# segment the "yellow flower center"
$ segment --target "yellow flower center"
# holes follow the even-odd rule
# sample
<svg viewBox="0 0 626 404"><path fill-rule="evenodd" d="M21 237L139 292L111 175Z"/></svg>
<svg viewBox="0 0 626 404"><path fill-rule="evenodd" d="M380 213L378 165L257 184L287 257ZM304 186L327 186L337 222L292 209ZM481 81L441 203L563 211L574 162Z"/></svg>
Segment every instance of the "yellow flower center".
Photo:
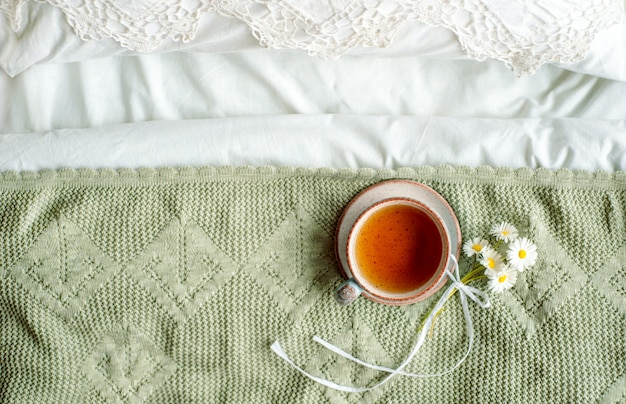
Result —
<svg viewBox="0 0 626 404"><path fill-rule="evenodd" d="M473 250L477 252L480 252L482 249L482 245L478 244L474 244L472 247Z"/></svg>
<svg viewBox="0 0 626 404"><path fill-rule="evenodd" d="M525 250L519 250L518 255L520 259L524 259L525 258L527 254Z"/></svg>
<svg viewBox="0 0 626 404"><path fill-rule="evenodd" d="M504 236L506 236L510 233L506 230L502 230L501 234Z"/></svg>
<svg viewBox="0 0 626 404"><path fill-rule="evenodd" d="M507 277L506 275L502 275L498 277L498 282L501 283L502 283L506 281Z"/></svg>
<svg viewBox="0 0 626 404"><path fill-rule="evenodd" d="M496 264L494 259L492 258L488 258L487 260L487 264L490 269L496 268L495 267Z"/></svg>

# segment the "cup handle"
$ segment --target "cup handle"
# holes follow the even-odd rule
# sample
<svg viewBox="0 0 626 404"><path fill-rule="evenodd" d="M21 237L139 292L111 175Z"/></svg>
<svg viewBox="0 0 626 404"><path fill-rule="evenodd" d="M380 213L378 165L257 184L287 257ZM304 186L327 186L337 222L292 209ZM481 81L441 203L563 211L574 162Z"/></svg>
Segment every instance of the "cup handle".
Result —
<svg viewBox="0 0 626 404"><path fill-rule="evenodd" d="M335 296L336 300L340 305L345 306L351 303L359 297L363 290L353 279L349 279L341 284L335 291Z"/></svg>

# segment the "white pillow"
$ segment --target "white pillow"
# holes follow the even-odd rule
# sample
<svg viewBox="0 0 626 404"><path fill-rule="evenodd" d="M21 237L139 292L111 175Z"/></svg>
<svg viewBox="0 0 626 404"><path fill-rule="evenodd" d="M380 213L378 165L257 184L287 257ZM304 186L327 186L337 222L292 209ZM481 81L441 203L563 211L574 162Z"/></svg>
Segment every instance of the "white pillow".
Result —
<svg viewBox="0 0 626 404"><path fill-rule="evenodd" d="M21 23L17 32L12 29L8 18L0 12L0 67L9 75L13 77L35 64L76 62L103 57L136 55L140 52L123 47L110 37L99 40L82 40L67 22L65 14L58 8L45 3L27 2L20 8ZM215 13L207 13L201 18L195 38L189 42L166 40L150 51L156 53L177 51L220 52L249 50L262 48L250 32L249 28L242 22L232 18L228 18Z"/></svg>
<svg viewBox="0 0 626 404"><path fill-rule="evenodd" d="M143 52L162 53L174 51L201 52L233 52L265 49L261 44L272 46L281 46L271 42L271 35L263 35L264 26L230 17L206 10L202 12L193 39L186 33L176 40L169 37L163 39L156 45L141 49L142 45L123 43L123 39L106 37L96 40L82 40L68 22L78 23L60 9L50 4L31 1L15 0L0 7L0 34L0 66L11 78L36 64L77 62L102 57L135 55ZM356 46L345 51L350 54L383 57L421 57L443 59L470 59L466 52L469 45L460 43L459 39L451 30L444 27L427 25L412 18L399 24L393 37L387 37L389 45L384 47ZM597 34L585 59L575 64L560 65L567 69L617 80L626 80L626 17L623 13L622 22ZM17 18L7 18L13 11L17 11ZM491 0L495 6L502 7L497 0ZM100 34L91 33L95 38ZM111 29L115 34L115 26Z"/></svg>

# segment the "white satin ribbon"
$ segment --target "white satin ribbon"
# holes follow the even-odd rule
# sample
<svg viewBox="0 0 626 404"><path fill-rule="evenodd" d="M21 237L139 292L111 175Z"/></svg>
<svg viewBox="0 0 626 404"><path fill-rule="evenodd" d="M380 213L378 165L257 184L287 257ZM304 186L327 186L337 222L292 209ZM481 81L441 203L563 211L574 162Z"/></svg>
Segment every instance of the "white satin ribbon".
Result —
<svg viewBox="0 0 626 404"><path fill-rule="evenodd" d="M455 370L461 365L470 353L474 338L474 332L471 318L468 307L467 298L473 301L483 308L491 306L488 296L483 292L462 282L459 272L459 266L455 256L451 253L450 260L454 268L453 273L446 269L445 273L450 278L451 283L432 310L430 314L425 320L415 345L405 360L395 369L385 367L369 363L357 358L324 340L318 336L314 336L313 340L333 352L367 368L390 373L386 377L374 385L367 387L360 387L346 386L312 375L294 363L288 356L277 341L271 345L271 349L279 356L294 368L311 379L323 385L340 391L356 393L372 390L387 382L394 377L398 375L423 378L442 376ZM456 288L459 292L463 311L466 321L466 329L468 337L468 345L465 354L454 366L440 373L432 374L424 374L408 373L403 370L411 361L423 344L437 314L442 308Z"/></svg>

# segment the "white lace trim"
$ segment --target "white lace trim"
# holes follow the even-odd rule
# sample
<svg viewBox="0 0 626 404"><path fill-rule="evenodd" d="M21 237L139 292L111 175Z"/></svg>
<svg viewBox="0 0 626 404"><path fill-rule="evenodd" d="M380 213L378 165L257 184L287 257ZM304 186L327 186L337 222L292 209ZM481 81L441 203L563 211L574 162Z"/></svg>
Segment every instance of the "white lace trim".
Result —
<svg viewBox="0 0 626 404"><path fill-rule="evenodd" d="M201 18L205 13L213 12L238 19L248 24L261 45L271 48L303 49L313 55L333 59L356 47L386 47L390 45L399 26L408 21L418 21L433 26L447 28L456 34L464 51L469 57L480 60L491 58L502 61L517 74L532 74L544 63L573 63L583 59L596 33L620 21L624 12L623 0L330 0L322 2L317 0L83 0L35 0L57 7L63 11L69 24L82 40L112 38L126 48L140 52L150 52L167 40L188 42L194 38ZM0 0L0 9L9 19L12 28L17 31L22 25L20 8L30 0Z"/></svg>

